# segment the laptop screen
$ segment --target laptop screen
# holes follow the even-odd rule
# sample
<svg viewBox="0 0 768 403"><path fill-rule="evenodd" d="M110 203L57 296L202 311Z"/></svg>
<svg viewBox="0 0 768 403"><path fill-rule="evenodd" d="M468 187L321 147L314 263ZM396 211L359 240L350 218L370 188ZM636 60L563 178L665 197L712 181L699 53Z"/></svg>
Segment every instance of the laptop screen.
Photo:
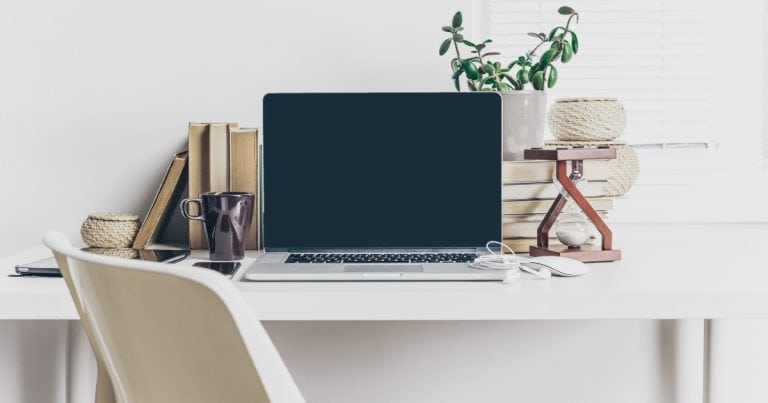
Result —
<svg viewBox="0 0 768 403"><path fill-rule="evenodd" d="M272 251L299 249L414 248L473 248L501 238L501 97L495 93L332 93L300 94L266 94L263 105L263 222L265 249Z"/></svg>

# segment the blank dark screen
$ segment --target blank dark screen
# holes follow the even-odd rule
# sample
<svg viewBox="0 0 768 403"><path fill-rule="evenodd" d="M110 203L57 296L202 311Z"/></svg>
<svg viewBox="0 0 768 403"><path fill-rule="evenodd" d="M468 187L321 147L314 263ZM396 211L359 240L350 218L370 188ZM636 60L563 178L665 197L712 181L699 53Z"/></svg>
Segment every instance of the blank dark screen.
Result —
<svg viewBox="0 0 768 403"><path fill-rule="evenodd" d="M268 250L283 250L297 248L388 248L477 247L501 237L501 98L496 93L327 93L323 94L269 94L264 97L263 138L264 242Z"/></svg>

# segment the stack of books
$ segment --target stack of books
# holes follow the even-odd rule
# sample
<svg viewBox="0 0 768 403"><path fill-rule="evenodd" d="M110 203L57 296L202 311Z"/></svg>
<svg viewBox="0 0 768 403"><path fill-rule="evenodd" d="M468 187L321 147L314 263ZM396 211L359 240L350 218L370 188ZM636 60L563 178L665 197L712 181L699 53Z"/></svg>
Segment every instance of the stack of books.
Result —
<svg viewBox="0 0 768 403"><path fill-rule="evenodd" d="M530 246L536 245L536 234L539 226L558 193L553 178L553 174L555 165L553 161L504 161L502 174L503 188L502 192L503 232L504 243L517 253L527 253ZM613 199L605 187L611 174L610 160L588 160L583 162L586 182L578 186L582 193L603 218L607 218L607 212L613 208ZM569 204L564 212L581 212L574 202ZM553 229L550 233L550 245L560 245L555 237Z"/></svg>
<svg viewBox="0 0 768 403"><path fill-rule="evenodd" d="M260 138L258 129L241 128L235 123L190 123L188 133L188 150L174 156L152 204L132 246L137 249L145 248L155 242L165 228L173 226L174 216L177 211L180 200L185 197L196 198L201 194L207 192L247 192L256 194L256 203L251 227L247 238L246 249L256 250L261 248L260 191ZM190 249L207 249L207 241L203 227L202 221L185 220L184 226L188 226L188 241ZM196 205L192 204L190 208L192 214L198 214Z"/></svg>
<svg viewBox="0 0 768 403"><path fill-rule="evenodd" d="M248 192L257 195L253 218L246 244L246 249L253 250L260 248L260 218L259 179L259 135L257 129L239 128L237 123L190 123L188 135L189 147L189 197L194 198L205 192ZM189 245L191 249L207 249L207 241L202 221L189 221Z"/></svg>

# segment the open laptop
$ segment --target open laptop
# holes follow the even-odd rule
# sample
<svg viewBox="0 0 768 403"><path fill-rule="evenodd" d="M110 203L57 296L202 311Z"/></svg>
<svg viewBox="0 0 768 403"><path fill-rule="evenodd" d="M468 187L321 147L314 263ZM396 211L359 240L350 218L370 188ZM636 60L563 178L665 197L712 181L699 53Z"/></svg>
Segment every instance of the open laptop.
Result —
<svg viewBox="0 0 768 403"><path fill-rule="evenodd" d="M244 279L255 281L470 280L501 280L504 271L472 269L469 265L478 255L486 253L485 245L488 241L501 239L501 162L502 158L501 97L496 93L295 93L265 95L263 105L263 225L265 253L244 273Z"/></svg>

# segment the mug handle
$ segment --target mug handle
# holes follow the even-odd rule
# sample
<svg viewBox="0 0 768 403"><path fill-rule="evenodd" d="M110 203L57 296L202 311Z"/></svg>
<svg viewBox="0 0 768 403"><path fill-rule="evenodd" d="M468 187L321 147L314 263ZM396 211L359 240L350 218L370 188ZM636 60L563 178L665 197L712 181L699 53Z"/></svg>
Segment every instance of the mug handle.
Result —
<svg viewBox="0 0 768 403"><path fill-rule="evenodd" d="M202 201L199 199L184 198L180 203L180 211L183 217L187 219L196 220L200 220L200 221L204 220L203 215ZM198 206L199 215L191 215L189 212L189 203L196 203Z"/></svg>

